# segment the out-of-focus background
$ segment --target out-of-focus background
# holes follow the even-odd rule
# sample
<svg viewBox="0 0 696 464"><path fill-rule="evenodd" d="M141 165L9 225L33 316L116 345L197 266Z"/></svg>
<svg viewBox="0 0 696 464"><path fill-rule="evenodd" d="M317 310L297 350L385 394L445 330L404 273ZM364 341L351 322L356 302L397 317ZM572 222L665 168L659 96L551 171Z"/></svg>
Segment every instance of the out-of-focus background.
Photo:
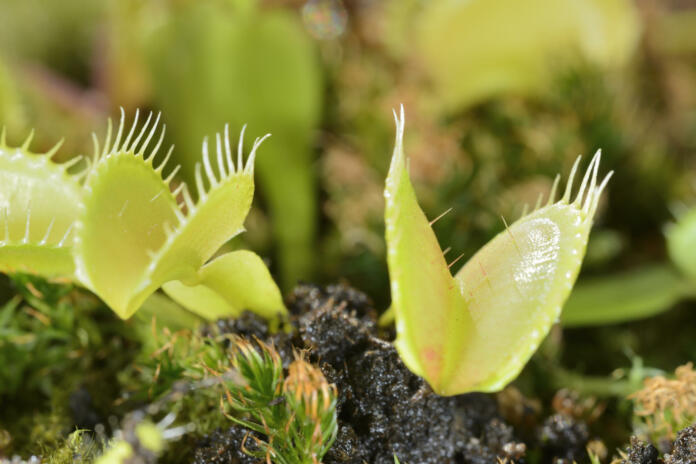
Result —
<svg viewBox="0 0 696 464"><path fill-rule="evenodd" d="M301 280L322 283L343 280L367 293L381 310L390 304L383 234L383 186L394 141L392 110L403 103L406 111L405 147L419 200L429 218L453 209L433 226L449 261L463 253L461 264L481 246L512 222L542 194L547 195L556 173L567 174L578 153L589 157L599 148L603 149L601 172L616 171L600 205L582 273L564 320L567 330L555 327L516 385L526 392L550 394L565 386L589 395L622 397L636 389L649 366L667 371L696 357L696 253L696 1L683 0L0 0L0 124L6 128L8 145L17 145L35 128L34 151L40 152L65 139L59 158L92 154L92 131L103 140L107 118L119 117L119 106L132 118L136 109L161 112L176 161L182 165L178 181L190 180L204 139L229 124L234 135L247 123L247 151L256 136L273 133L258 151L256 203L246 223L247 231L228 246L251 248L266 259L284 292ZM625 425L626 405L612 402L602 423L608 444L628 441ZM49 366L66 358L61 352L44 362ZM9 365L18 364L11 345L7 345ZM651 319L627 321L656 313Z"/></svg>
<svg viewBox="0 0 696 464"><path fill-rule="evenodd" d="M234 135L247 123L247 145L255 136L272 133L257 157L257 197L244 235L231 246L252 248L267 258L284 291L301 279L322 283L343 279L368 293L382 308L389 304L383 233L382 188L394 140L392 109L403 103L406 109L406 149L420 201L429 218L454 208L434 226L443 248L451 247L450 257L468 256L503 228L502 216L512 221L542 193L547 194L555 173L567 173L576 156L603 149L602 171L616 170L599 213L581 280L591 274L604 275L668 259L662 227L675 219L675 210L696 204L696 5L689 1L575 0L168 0L0 0L0 117L10 143L18 143L35 128L34 150L46 149L64 137L63 158L92 153L91 132L104 136L107 118L117 116L121 106L130 117L136 109L162 111L177 162L182 164L181 181L190 179L204 139L230 123Z"/></svg>

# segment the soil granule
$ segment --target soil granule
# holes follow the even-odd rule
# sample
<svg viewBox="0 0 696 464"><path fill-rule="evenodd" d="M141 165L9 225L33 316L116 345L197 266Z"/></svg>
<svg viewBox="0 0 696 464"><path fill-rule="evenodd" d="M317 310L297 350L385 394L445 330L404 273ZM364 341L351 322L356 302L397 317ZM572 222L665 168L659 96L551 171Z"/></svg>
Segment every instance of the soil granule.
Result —
<svg viewBox="0 0 696 464"><path fill-rule="evenodd" d="M571 463L575 461L580 462L586 461L587 454L586 447L589 440L589 433L587 427L584 422L579 421L565 414L557 413L547 418L539 429L539 440L542 446L545 455L549 458L549 462L567 462Z"/></svg>
<svg viewBox="0 0 696 464"><path fill-rule="evenodd" d="M678 433L671 452L665 456L664 460L665 464L696 464L696 425L692 425L691 427L684 428Z"/></svg>
<svg viewBox="0 0 696 464"><path fill-rule="evenodd" d="M620 461L620 464L656 464L660 463L658 450L652 444L641 441L636 437L631 438L630 446L626 450L626 459Z"/></svg>
<svg viewBox="0 0 696 464"><path fill-rule="evenodd" d="M256 464L259 460L244 453L241 448L247 432L242 427L234 425L225 430L218 429L205 437L199 442L194 454L192 464Z"/></svg>

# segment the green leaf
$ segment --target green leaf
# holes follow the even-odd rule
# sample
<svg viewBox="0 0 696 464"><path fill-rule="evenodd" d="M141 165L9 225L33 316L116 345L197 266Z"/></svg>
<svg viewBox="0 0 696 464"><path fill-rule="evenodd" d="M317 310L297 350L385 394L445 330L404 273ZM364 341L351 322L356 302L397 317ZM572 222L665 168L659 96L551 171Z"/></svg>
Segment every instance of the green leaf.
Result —
<svg viewBox="0 0 696 464"><path fill-rule="evenodd" d="M162 288L170 298L190 311L208 320L214 320L225 317L238 317L241 313L241 308L229 303L219 294L204 284L199 284L190 286L182 283L181 281L176 280L165 283Z"/></svg>
<svg viewBox="0 0 696 464"><path fill-rule="evenodd" d="M198 279L199 285L188 286L177 280L164 284L163 289L170 297L194 313L211 320L226 316L236 316L246 309L270 319L286 312L281 294L262 259L252 251L240 250L222 255L201 268Z"/></svg>
<svg viewBox="0 0 696 464"><path fill-rule="evenodd" d="M3 135L0 141L0 232L0 271L30 273L44 277L74 280L93 291L122 318L130 318L146 300L158 301L152 294L166 282L174 281L171 291L184 301L194 298L196 311L210 318L237 314L242 309L249 309L269 318L286 311L279 291L266 267L258 256L248 251L233 252L204 265L230 239L244 230L243 222L251 206L254 189L253 177L255 153L264 138L256 140L245 164L243 158L243 128L234 161L227 126L224 133L216 135L215 154L212 160L204 139L202 164L195 166L198 202L193 201L185 183L172 190L170 184L179 167L174 168L165 179L163 173L172 150L155 167L155 158L164 140L164 129L157 138L159 114L153 122L153 113L138 131L139 111L126 135L124 110L114 138L110 120L103 149L95 136L94 159L84 171L71 175L67 170L79 160L57 165L50 160L58 146L43 156L28 152L31 137L19 148L8 148ZM184 314L169 321L178 324L197 320L191 314ZM163 305L150 303L150 309Z"/></svg>
<svg viewBox="0 0 696 464"><path fill-rule="evenodd" d="M668 309L684 297L694 294L694 285L669 265L654 265L619 274L583 280L577 286L566 303L561 319L564 326L568 327L602 325L629 321L649 317Z"/></svg>
<svg viewBox="0 0 696 464"><path fill-rule="evenodd" d="M170 232L162 248L155 253L146 274L146 281L142 284L148 286L148 291L153 291L165 282L176 279L188 284L195 284L198 280L197 272L205 262L213 256L221 246L235 236L244 231L243 224L251 206L254 190L254 162L256 150L268 135L255 141L245 166L242 159L243 133L240 138L236 168L232 158L228 132L225 132L225 148L219 133L216 138L216 146L218 174L210 163L206 140L203 147L203 164L209 186L205 186L200 163L196 169L196 182L198 193L198 203L193 203L186 189L182 190L188 211L176 228Z"/></svg>
<svg viewBox="0 0 696 464"><path fill-rule="evenodd" d="M575 199L571 201L572 180L578 167L579 159L574 166L563 197L557 202L553 202L557 179L547 205L518 220L488 243L452 278L431 227L419 206L408 177L402 147L404 110L397 120L397 141L385 189L386 207L385 213L388 260L397 333L396 347L408 368L425 378L438 394L450 395L473 391L498 391L516 377L560 315L561 309L571 290L580 268L597 204L611 174L598 184L597 179L600 156L599 151L591 162Z"/></svg>
<svg viewBox="0 0 696 464"><path fill-rule="evenodd" d="M676 223L669 225L666 229L667 250L670 258L679 269L687 276L691 279L696 281L696 207L686 212L679 217Z"/></svg>
<svg viewBox="0 0 696 464"><path fill-rule="evenodd" d="M29 151L31 135L20 148L11 148L6 145L3 131L0 150L0 271L8 273L21 272L33 274L48 278L73 278L74 266L72 255L74 228L82 202L82 192L79 180L84 172L73 175L68 172L81 158L75 158L66 164L53 163L52 158L59 149L60 143L45 154L34 154Z"/></svg>

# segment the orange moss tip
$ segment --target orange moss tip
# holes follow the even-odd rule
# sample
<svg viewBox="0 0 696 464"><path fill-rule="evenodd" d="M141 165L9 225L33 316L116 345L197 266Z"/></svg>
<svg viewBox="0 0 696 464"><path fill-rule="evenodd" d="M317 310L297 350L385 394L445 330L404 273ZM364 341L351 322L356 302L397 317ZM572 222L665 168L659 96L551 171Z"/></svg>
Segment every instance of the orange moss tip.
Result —
<svg viewBox="0 0 696 464"><path fill-rule="evenodd" d="M675 369L675 378L669 379L663 376L657 376L645 379L643 388L627 397L633 400L636 406L635 414L644 419L651 432L665 435L667 437L673 439L678 429L683 425L696 419L696 372L693 368L693 364L690 362Z"/></svg>
<svg viewBox="0 0 696 464"><path fill-rule="evenodd" d="M306 412L310 417L319 419L326 411L330 409L332 401L337 394L335 385L328 383L321 370L311 364L304 359L304 353L295 351L295 361L288 367L288 374L283 385L283 393L292 395L297 402L302 402L306 407Z"/></svg>
<svg viewBox="0 0 696 464"><path fill-rule="evenodd" d="M261 351L261 355L266 355L271 359L274 364L282 364L282 361L278 352L273 344L268 344L261 340L255 336L253 338L253 342L248 339L235 335L231 335L231 339L233 343L233 352L240 354L249 360L253 356L258 354L257 346Z"/></svg>

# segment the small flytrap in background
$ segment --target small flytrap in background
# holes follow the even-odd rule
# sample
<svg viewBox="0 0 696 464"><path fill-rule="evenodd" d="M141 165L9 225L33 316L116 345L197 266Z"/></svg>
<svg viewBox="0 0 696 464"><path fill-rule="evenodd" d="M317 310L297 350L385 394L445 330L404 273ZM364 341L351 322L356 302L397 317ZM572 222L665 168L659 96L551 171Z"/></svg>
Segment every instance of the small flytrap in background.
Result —
<svg viewBox="0 0 696 464"><path fill-rule="evenodd" d="M497 391L516 377L560 315L563 304L570 294L581 266L594 216L600 197L612 174L598 182L600 151L594 156L583 177L578 191L572 200L573 179L579 166L580 157L574 165L561 200L554 199L560 176L556 180L547 204L520 218L482 248L453 277L429 222L420 208L409 178L403 147L404 117L402 106L400 116L395 116L397 129L396 142L385 190L385 218L392 300L397 332L396 347L405 363L412 371L425 378L438 394L450 395L473 391Z"/></svg>

